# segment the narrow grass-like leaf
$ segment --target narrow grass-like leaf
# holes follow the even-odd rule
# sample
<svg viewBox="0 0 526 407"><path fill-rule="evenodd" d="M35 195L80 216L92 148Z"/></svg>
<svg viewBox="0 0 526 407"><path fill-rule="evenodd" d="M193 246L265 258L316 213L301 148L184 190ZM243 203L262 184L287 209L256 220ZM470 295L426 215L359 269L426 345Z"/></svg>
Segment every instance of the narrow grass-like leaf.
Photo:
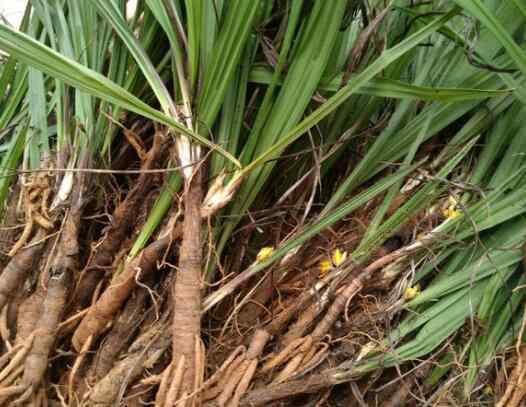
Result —
<svg viewBox="0 0 526 407"><path fill-rule="evenodd" d="M375 76L397 59L411 50L427 37L434 32L452 18L458 14L458 9L454 9L443 16L436 19L424 28L415 33L394 47L386 51L360 74L350 80L348 84L285 135L273 146L266 151L250 164L243 169L243 173L248 173L254 168L262 164L270 157L283 149L302 135L308 130L334 111L349 97L358 89L366 84Z"/></svg>
<svg viewBox="0 0 526 407"><path fill-rule="evenodd" d="M486 27L492 32L509 54L521 71L523 75L526 75L526 52L515 42L513 38L508 32L504 26L485 4L480 0L454 0L456 3L475 17Z"/></svg>
<svg viewBox="0 0 526 407"><path fill-rule="evenodd" d="M200 133L208 135L220 109L233 74L244 50L245 45L256 18L260 0L252 0L254 1L238 2L235 6L231 4L226 16L213 51L209 65L203 75L203 87L197 99L197 109L200 123L204 125Z"/></svg>
<svg viewBox="0 0 526 407"><path fill-rule="evenodd" d="M21 61L86 92L92 95L115 104L121 107L170 127L223 155L239 167L241 167L237 159L220 147L183 126L171 117L151 107L121 87L100 74L82 65L63 56L22 33L15 32L4 25L0 24L0 48L14 56Z"/></svg>
<svg viewBox="0 0 526 407"><path fill-rule="evenodd" d="M456 102L502 96L510 92L512 90L495 90L473 89L430 87L407 83L397 80L379 77L372 79L366 84L356 90L356 94L361 94L382 97L402 99L412 99L429 101ZM255 83L264 84L269 84L272 79L272 72L267 68L259 66L253 68L250 73L250 81ZM323 81L320 85L319 91L336 92L340 89L343 73L328 82Z"/></svg>
<svg viewBox="0 0 526 407"><path fill-rule="evenodd" d="M7 152L3 155L0 170L1 177L0 178L0 214L3 216L5 205L8 195L10 186L13 180L16 179L16 170L23 154L26 142L27 126L20 125L15 131Z"/></svg>
<svg viewBox="0 0 526 407"><path fill-rule="evenodd" d="M130 29L115 3L111 1L101 0L89 0L97 7L97 11L110 23L135 59L137 63L158 99L165 114L170 115L174 115L176 111L175 105L165 85L161 79L153 64L143 48Z"/></svg>

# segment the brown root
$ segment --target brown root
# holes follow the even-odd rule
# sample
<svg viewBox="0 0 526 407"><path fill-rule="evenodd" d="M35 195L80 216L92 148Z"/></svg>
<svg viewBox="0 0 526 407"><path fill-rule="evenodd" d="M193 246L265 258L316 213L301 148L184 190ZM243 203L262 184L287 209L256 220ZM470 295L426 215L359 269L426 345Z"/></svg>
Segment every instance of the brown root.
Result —
<svg viewBox="0 0 526 407"><path fill-rule="evenodd" d="M285 346L304 336L307 331L311 328L316 318L323 312L329 301L328 295L323 295L320 301L316 301L308 308L303 312L297 321L293 324L291 326L281 340L281 344Z"/></svg>
<svg viewBox="0 0 526 407"><path fill-rule="evenodd" d="M85 343L83 347L79 353L68 375L68 399L70 403L73 403L74 398L74 391L76 387L75 382L77 375L88 352L92 345L93 337L90 337ZM75 399L79 396L75 394Z"/></svg>
<svg viewBox="0 0 526 407"><path fill-rule="evenodd" d="M166 398L164 405L170 406L174 405L177 400L181 390L183 384L183 380L185 363L185 359L184 355L181 355L175 364L175 367L173 375L170 386L167 391Z"/></svg>
<svg viewBox="0 0 526 407"><path fill-rule="evenodd" d="M0 308L4 307L7 303L16 293L18 289L23 283L39 257L44 246L43 239L45 232L41 230L39 230L34 237L29 246L19 251L8 263L0 276Z"/></svg>
<svg viewBox="0 0 526 407"><path fill-rule="evenodd" d="M321 338L327 334L334 323L344 310L347 303L362 289L363 285L361 277L350 282L336 298L329 308L324 317L316 327L312 333L313 338L317 339Z"/></svg>
<svg viewBox="0 0 526 407"><path fill-rule="evenodd" d="M265 373L270 371L281 365L291 359L297 349L307 342L307 338L298 338L289 344L280 352L272 358L262 367L261 372ZM312 341L312 338L309 339Z"/></svg>
<svg viewBox="0 0 526 407"><path fill-rule="evenodd" d="M31 209L30 208L26 211L27 213L26 217L27 217L25 225L21 235L17 241L13 246L9 252L8 256L12 257L16 255L19 250L24 247L29 240L34 226L34 222Z"/></svg>
<svg viewBox="0 0 526 407"><path fill-rule="evenodd" d="M169 385L173 382L172 378L175 365L172 361L166 368L163 372L162 376L156 396L155 401L155 405L164 406L167 396L169 389Z"/></svg>
<svg viewBox="0 0 526 407"><path fill-rule="evenodd" d="M204 385L205 391L202 397L203 400L210 400L218 396L221 392L226 382L232 374L232 372L238 368L245 358L246 350L245 346L238 346L223 363L219 369L206 381Z"/></svg>
<svg viewBox="0 0 526 407"><path fill-rule="evenodd" d="M217 384L214 388L208 389L203 398L209 400L217 397L216 401L219 406L237 407L241 399L248 389L256 372L259 361L259 357L262 355L264 348L270 339L270 336L267 331L260 329L253 334L251 342L247 351L245 352L243 347L237 348L224 363L218 371L209 380L206 384L209 385Z"/></svg>
<svg viewBox="0 0 526 407"><path fill-rule="evenodd" d="M25 387L30 387L36 390L41 382L48 365L48 357L52 349L59 323L61 319L66 299L66 274L50 278L43 306L42 316L38 321L35 328L35 337L31 350L26 358L22 383Z"/></svg>
<svg viewBox="0 0 526 407"><path fill-rule="evenodd" d="M256 406L269 406L271 402L299 394L306 394L318 392L321 389L337 384L330 375L321 373L319 374L313 375L300 380L296 380L278 384L276 384L249 392L241 400L240 405L249 407Z"/></svg>
<svg viewBox="0 0 526 407"><path fill-rule="evenodd" d="M120 353L128 344L141 319L141 315L147 294L145 290L139 290L137 294L128 300L126 304L111 330L106 337L97 354L94 360L92 376L95 382L101 379L111 370L115 361Z"/></svg>
<svg viewBox="0 0 526 407"><path fill-rule="evenodd" d="M37 322L40 317L44 299L46 293L44 287L40 284L38 284L36 290L19 305L18 309L15 345L23 343L26 339L30 337L34 330Z"/></svg>
<svg viewBox="0 0 526 407"><path fill-rule="evenodd" d="M103 277L107 268L111 266L115 255L133 227L135 223L132 221L136 219L135 213L152 184L147 179L152 175L146 171L140 174L134 186L129 192L125 200L120 203L115 210L112 216L112 222L101 244L96 247L95 252L85 269L82 276L77 285L73 297L72 303L78 307L83 308L90 304L93 293L100 281ZM158 132L154 137L153 146L147 154L145 160L141 166L141 170L148 170L154 168L157 163L161 148L161 136Z"/></svg>
<svg viewBox="0 0 526 407"><path fill-rule="evenodd" d="M28 183L23 185L22 196L22 201L24 206L25 218L25 225L21 235L18 240L13 246L9 252L9 256L14 256L26 245L30 238L36 224L44 229L49 230L54 227L54 222L48 219L47 207L50 191L50 176L45 172L35 174Z"/></svg>
<svg viewBox="0 0 526 407"><path fill-rule="evenodd" d="M236 389L231 401L229 404L230 407L237 407L239 404L242 396L246 393L255 374L257 368L258 362L255 358L254 360L249 360L248 366L244 369L244 373L239 382Z"/></svg>
<svg viewBox="0 0 526 407"><path fill-rule="evenodd" d="M226 383L224 388L222 392L217 399L217 403L221 406L225 406L232 396L236 388L241 381L248 369L251 363L251 361L245 359L239 368L235 371L233 373L230 380Z"/></svg>
<svg viewBox="0 0 526 407"><path fill-rule="evenodd" d="M24 371L21 384L27 389L15 403L21 403L25 402L38 390L48 366L48 358L52 350L65 308L68 286L77 264L76 260L79 252L78 241L78 229L80 225L80 207L76 207L66 215L62 229L48 276L42 309L34 327L34 338L32 346L25 360ZM80 183L76 191L80 191Z"/></svg>
<svg viewBox="0 0 526 407"><path fill-rule="evenodd" d="M498 407L518 407L526 394L526 362L526 347L523 347L519 355L518 362L512 373L505 392L503 396L496 405Z"/></svg>
<svg viewBox="0 0 526 407"><path fill-rule="evenodd" d="M191 181L187 183L185 191L185 210L183 228L183 234L179 257L179 268L174 287L174 308L172 333L174 338L172 348L175 361L184 355L185 365L181 390L183 394L193 394L196 388L196 341L201 335L201 272L202 258L201 235L201 215L202 185L201 174L198 170ZM188 402L192 405L196 397L192 397Z"/></svg>
<svg viewBox="0 0 526 407"><path fill-rule="evenodd" d="M146 368L151 367L166 351L170 345L170 331L167 323L160 322L152 326L133 343L127 356L116 364L104 378L94 385L88 395L90 405L111 405L118 404L119 395L123 395L127 387L138 379Z"/></svg>
<svg viewBox="0 0 526 407"><path fill-rule="evenodd" d="M116 313L122 306L136 286L138 272L142 278L152 272L155 268L157 260L161 257L162 253L168 248L172 240L172 236L167 236L156 241L147 246L137 257L126 264L123 271L115 277L112 283L103 293L96 303L90 307L88 312L84 317L74 333L72 340L73 346L77 351L81 349L83 344L90 336L97 337L113 319Z"/></svg>
<svg viewBox="0 0 526 407"><path fill-rule="evenodd" d="M304 314L299 320L301 325L296 324L291 327L293 334L288 335L290 342L282 351L268 361L262 369L262 372L267 372L285 364L284 368L279 372L272 383L281 383L289 379L296 374L300 373L300 365L308 369L313 363L317 363L322 358L326 351L326 347L321 341L324 336L328 333L333 324L344 310L347 303L362 287L361 279L358 278L351 281L347 286L342 289L340 294L336 297L323 318L314 329L310 335L304 337L293 339L296 333L304 331L303 327L307 326L323 309L323 307L314 307L315 304L307 309ZM317 351L317 347L321 345L322 351Z"/></svg>
<svg viewBox="0 0 526 407"><path fill-rule="evenodd" d="M27 339L23 345L15 346L12 350L2 357L4 361L8 360L7 357L11 358L7 366L3 367L0 373L0 382L3 386L10 384L8 378L18 367L22 365L25 359L31 348L33 341L33 335Z"/></svg>

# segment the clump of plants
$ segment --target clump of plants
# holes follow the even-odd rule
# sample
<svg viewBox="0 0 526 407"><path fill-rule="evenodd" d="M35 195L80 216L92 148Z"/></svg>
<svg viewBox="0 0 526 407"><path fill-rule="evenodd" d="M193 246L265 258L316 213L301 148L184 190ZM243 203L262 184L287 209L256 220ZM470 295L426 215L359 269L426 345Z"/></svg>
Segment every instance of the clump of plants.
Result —
<svg viewBox="0 0 526 407"><path fill-rule="evenodd" d="M524 249L526 241L526 128L522 121L526 100L525 6L519 0L369 1L311 1L143 0L133 7L125 0L30 0L20 28L0 23L0 200L1 204L0 343L0 405L244 406L261 405L435 405L473 402L517 407L524 398Z"/></svg>

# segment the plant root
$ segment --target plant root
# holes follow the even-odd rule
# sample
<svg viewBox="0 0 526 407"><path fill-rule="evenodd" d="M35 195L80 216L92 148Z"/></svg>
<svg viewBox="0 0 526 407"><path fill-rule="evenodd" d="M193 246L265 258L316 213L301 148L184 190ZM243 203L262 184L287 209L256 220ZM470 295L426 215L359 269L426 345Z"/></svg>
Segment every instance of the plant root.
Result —
<svg viewBox="0 0 526 407"><path fill-rule="evenodd" d="M174 302L172 333L173 342L172 347L173 359L179 361L183 355L185 366L181 386L181 394L186 394L189 398L185 403L189 405L199 404L199 395L194 393L203 379L196 371L200 355L196 354L198 347L196 341L200 342L201 332L201 271L202 261L201 230L202 172L198 169L191 179L186 181L184 203L185 207L182 242L180 247L178 272L175 281L173 294Z"/></svg>
<svg viewBox="0 0 526 407"><path fill-rule="evenodd" d="M25 384L12 385L20 376L24 370L24 361L27 357L32 347L34 337L33 335L26 339L25 344L18 345L14 347L4 355L2 356L1 361L2 369L0 372L0 405L2 405L8 398L16 396L23 397L28 390L28 388ZM5 365L8 360L10 360L6 367Z"/></svg>
<svg viewBox="0 0 526 407"><path fill-rule="evenodd" d="M166 368L161 375L161 379L158 390L156 394L155 403L156 406L164 406L165 404L168 392L168 386L172 381L173 374L175 363L174 365L173 360ZM143 379L143 384L145 382Z"/></svg>
<svg viewBox="0 0 526 407"><path fill-rule="evenodd" d="M526 363L523 362L526 360L526 347L523 347L520 353L517 364L512 373L507 387L505 393L496 405L496 407L518 407L526 394Z"/></svg>
<svg viewBox="0 0 526 407"><path fill-rule="evenodd" d="M237 407L241 399L248 389L255 374L258 365L258 361L263 352L263 350L270 338L270 334L266 330L258 329L253 336L247 352L244 347L238 347L223 364L220 368L207 382L204 386L216 386L207 390L204 396L205 400L215 399L219 406Z"/></svg>
<svg viewBox="0 0 526 407"><path fill-rule="evenodd" d="M343 312L347 304L363 286L361 278L356 278L341 290L321 320L309 336L293 339L293 335L287 336L291 341L282 351L268 361L262 369L262 372L267 372L285 364L283 369L279 372L272 383L281 383L289 380L292 376L300 374L307 369L311 368L313 364L317 364L324 358L329 346L321 341L329 332L333 324ZM306 322L314 320L324 308L324 306L320 306L316 308L309 307L300 319L302 326L307 326ZM291 327L294 333L299 332L298 325ZM303 366L302 370L299 366Z"/></svg>
<svg viewBox="0 0 526 407"><path fill-rule="evenodd" d="M112 217L112 221L101 244L96 247L95 251L77 284L73 297L72 303L79 308L83 308L87 306L91 303L92 296L99 282L103 277L107 269L112 265L115 253L118 252L121 245L128 235L135 222L129 220L136 219L135 213L151 186L147 179L152 175L146 171L141 173L135 183L135 185L128 193L124 201L119 204L114 211ZM141 170L149 170L155 167L160 156L162 136L160 133L155 133L153 144L141 166Z"/></svg>
<svg viewBox="0 0 526 407"><path fill-rule="evenodd" d="M17 319L15 346L24 343L32 334L35 328L36 323L40 317L42 307L45 295L45 289L42 284L38 284L35 291L21 303L18 308Z"/></svg>
<svg viewBox="0 0 526 407"><path fill-rule="evenodd" d="M90 405L119 405L119 396L124 394L128 386L138 379L146 368L151 368L170 346L170 332L169 325L163 321L158 321L154 326L150 326L143 334L138 337L129 349L129 354L115 365L105 377L95 384L85 397L85 401L89 401Z"/></svg>
<svg viewBox="0 0 526 407"><path fill-rule="evenodd" d="M331 375L322 373L309 376L303 379L290 381L283 383L271 385L260 389L254 390L246 394L240 401L240 406L252 407L255 406L267 406L271 405L271 402L293 396L299 394L306 394L318 392L321 389L337 384L337 383Z"/></svg>
<svg viewBox="0 0 526 407"><path fill-rule="evenodd" d="M49 220L48 207L48 203L50 192L50 176L44 172L38 174L29 182L23 186L22 198L25 214L25 225L22 233L18 240L13 246L8 255L11 257L15 256L28 242L36 224L47 231L54 227L53 221Z"/></svg>
<svg viewBox="0 0 526 407"><path fill-rule="evenodd" d="M43 240L45 233L41 228L33 238L30 245L19 251L17 248L17 253L8 263L0 276L0 308L3 308L7 303L16 293L18 289L26 279L28 274L32 269L39 257L42 251L44 245Z"/></svg>
<svg viewBox="0 0 526 407"><path fill-rule="evenodd" d="M177 361L172 380L169 388L166 395L166 399L163 405L172 406L178 400L178 396L182 387L185 363L185 355L181 355ZM186 404L185 395L183 394L181 402L183 406Z"/></svg>
<svg viewBox="0 0 526 407"><path fill-rule="evenodd" d="M4 219L2 223L2 227L0 229L0 266L4 267L9 260L7 255L15 242L17 231L17 205L13 203L16 202L20 195L20 184L16 183L13 187L13 191L11 192L10 197L12 204L7 206Z"/></svg>
<svg viewBox="0 0 526 407"><path fill-rule="evenodd" d="M33 340L29 351L25 357L22 380L20 384L25 389L18 399L14 401L13 405L23 404L29 400L39 389L48 366L48 359L55 341L59 325L63 315L66 302L68 283L76 266L76 260L79 251L77 238L80 221L80 212L77 208L66 215L59 239L45 290L45 295L39 317L36 321L33 331Z"/></svg>
<svg viewBox="0 0 526 407"><path fill-rule="evenodd" d="M105 340L98 351L93 363L93 373L89 376L93 376L95 382L103 378L111 369L120 352L127 346L141 319L140 316L144 306L147 294L146 290L139 290L136 295L129 299Z"/></svg>
<svg viewBox="0 0 526 407"><path fill-rule="evenodd" d="M31 389L31 392L37 391L42 381L48 365L48 358L53 346L66 301L66 273L51 277L48 283L47 291L42 315L36 325L34 341L30 351L26 358L24 369L24 374L22 380L22 384L27 389Z"/></svg>
<svg viewBox="0 0 526 407"><path fill-rule="evenodd" d="M281 340L281 345L286 347L288 345L303 337L315 321L315 320L326 307L329 303L329 295L327 293L321 295L318 301L313 302L300 316L296 322L292 324Z"/></svg>
<svg viewBox="0 0 526 407"><path fill-rule="evenodd" d="M14 347L4 355L3 355L1 359L2 365L2 369L0 372L0 386L4 386L7 379L12 372L22 364L30 350L33 342L34 336L32 335L26 340L24 344L18 345ZM9 362L6 367L5 365L9 359Z"/></svg>
<svg viewBox="0 0 526 407"><path fill-rule="evenodd" d="M178 360L172 362L167 369L159 387L156 397L156 405L165 406L171 406L175 405L182 406L200 405L200 401L194 400L199 397L203 387L202 377L204 377L205 363L205 348L200 338L195 338L196 347L195 352L195 365L194 370L195 374L193 391L189 393L183 390L184 370L186 362L184 355L179 356Z"/></svg>
<svg viewBox="0 0 526 407"><path fill-rule="evenodd" d="M137 274L140 273L141 277L145 277L155 269L156 263L163 253L170 245L174 236L167 236L155 241L146 247L137 257L126 264L123 271L115 277L110 286L105 290L101 296L90 308L75 331L72 340L74 348L78 351L81 349L84 343L90 336L97 337L107 326L113 319L117 312L128 298L132 291L137 286ZM179 233L175 231L175 236Z"/></svg>

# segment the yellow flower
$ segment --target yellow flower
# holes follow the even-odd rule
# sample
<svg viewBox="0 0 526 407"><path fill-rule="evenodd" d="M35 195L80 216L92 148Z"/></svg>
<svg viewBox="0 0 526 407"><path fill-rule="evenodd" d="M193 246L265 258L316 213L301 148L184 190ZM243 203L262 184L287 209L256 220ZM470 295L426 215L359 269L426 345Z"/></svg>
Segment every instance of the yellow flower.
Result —
<svg viewBox="0 0 526 407"><path fill-rule="evenodd" d="M319 277L321 278L325 276L332 268L332 262L329 260L322 260L319 265Z"/></svg>
<svg viewBox="0 0 526 407"><path fill-rule="evenodd" d="M461 215L461 212L459 210L453 209L455 210L451 210L450 209L449 214L448 218L450 219L453 219Z"/></svg>
<svg viewBox="0 0 526 407"><path fill-rule="evenodd" d="M407 301L409 301L417 297L420 293L420 286L418 283L417 285L412 287L408 287L405 291L403 295L403 298Z"/></svg>
<svg viewBox="0 0 526 407"><path fill-rule="evenodd" d="M448 219L453 219L461 215L461 213L458 209L458 202L455 197L454 197L450 195L448 198L448 207L443 209L442 212L443 216Z"/></svg>
<svg viewBox="0 0 526 407"><path fill-rule="evenodd" d="M444 217L448 219L453 219L461 215L461 213L459 210L455 209L447 208L448 209L444 209L442 213L443 213Z"/></svg>
<svg viewBox="0 0 526 407"><path fill-rule="evenodd" d="M256 258L257 262L261 262L266 260L270 257L271 257L274 252L274 248L272 247L263 247L258 253Z"/></svg>
<svg viewBox="0 0 526 407"><path fill-rule="evenodd" d="M319 271L320 269L319 277L321 278L325 276L333 267L337 267L344 263L347 258L347 252L342 252L340 249L336 249L332 254L331 258L322 260L319 265Z"/></svg>
<svg viewBox="0 0 526 407"><path fill-rule="evenodd" d="M494 393L493 389L490 385L486 385L483 390L483 393L488 396L492 396Z"/></svg>
<svg viewBox="0 0 526 407"><path fill-rule="evenodd" d="M337 267L344 263L347 258L347 252L343 252L339 250L341 249L337 249L333 252L332 257L332 262L335 267Z"/></svg>

